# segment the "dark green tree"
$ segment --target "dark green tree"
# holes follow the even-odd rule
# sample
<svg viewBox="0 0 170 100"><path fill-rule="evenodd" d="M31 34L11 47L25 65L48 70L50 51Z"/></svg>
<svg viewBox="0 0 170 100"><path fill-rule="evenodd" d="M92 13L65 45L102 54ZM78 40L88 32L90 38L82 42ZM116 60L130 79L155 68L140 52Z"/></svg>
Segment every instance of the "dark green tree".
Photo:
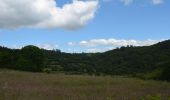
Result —
<svg viewBox="0 0 170 100"><path fill-rule="evenodd" d="M20 68L23 70L34 71L42 71L43 67L44 69L45 63L45 58L43 50L42 50L35 46L29 45L30 46L26 46L21 49L21 56L19 60L18 59L18 64L17 64L19 67Z"/></svg>
<svg viewBox="0 0 170 100"><path fill-rule="evenodd" d="M170 81L170 61L168 62L166 62L160 65L159 64L159 68L162 68L163 69L161 74L159 78L161 80L165 80Z"/></svg>
<svg viewBox="0 0 170 100"><path fill-rule="evenodd" d="M11 63L11 57L10 53L5 51L6 52L0 52L0 64L1 68L6 68L10 67Z"/></svg>

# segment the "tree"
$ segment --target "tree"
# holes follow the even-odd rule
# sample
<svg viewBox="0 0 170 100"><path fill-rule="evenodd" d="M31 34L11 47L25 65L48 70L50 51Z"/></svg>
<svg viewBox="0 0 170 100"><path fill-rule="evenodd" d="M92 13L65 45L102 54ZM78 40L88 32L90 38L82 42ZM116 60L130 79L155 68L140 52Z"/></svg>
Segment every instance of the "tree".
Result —
<svg viewBox="0 0 170 100"><path fill-rule="evenodd" d="M0 52L0 66L2 67L6 67L6 68L10 66L11 62L11 56L9 52Z"/></svg>
<svg viewBox="0 0 170 100"><path fill-rule="evenodd" d="M162 80L165 80L170 81L170 61L164 63L158 66L160 67L158 68L162 68L163 70L159 78Z"/></svg>
<svg viewBox="0 0 170 100"><path fill-rule="evenodd" d="M21 56L19 60L18 59L18 64L16 64L20 66L18 67L23 67L20 69L24 70L33 71L42 71L43 67L44 69L45 63L45 58L43 50L42 50L35 46L29 45L30 46L26 46L21 49Z"/></svg>

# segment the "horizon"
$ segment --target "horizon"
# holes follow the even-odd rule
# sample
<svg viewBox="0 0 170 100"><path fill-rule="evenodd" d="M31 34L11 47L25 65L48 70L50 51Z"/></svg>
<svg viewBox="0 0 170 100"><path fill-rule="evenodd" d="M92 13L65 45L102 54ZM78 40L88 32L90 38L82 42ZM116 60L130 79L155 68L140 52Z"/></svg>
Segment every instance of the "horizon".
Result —
<svg viewBox="0 0 170 100"><path fill-rule="evenodd" d="M139 46L147 46L152 45L170 38L170 28L169 30L170 22L170 14L168 10L170 7L170 1L166 0L145 0L141 1L135 0L56 0L15 0L7 1L0 1L0 12L1 10L0 19L0 45L11 48L20 48L27 45L33 45L49 50L58 49L64 52L72 53L89 52L93 53L98 52L102 52L110 50L118 47L130 45Z"/></svg>
<svg viewBox="0 0 170 100"><path fill-rule="evenodd" d="M0 44L0 48L1 47L13 50L20 50L25 47L30 46L34 46L39 48L40 49L50 51L58 51L62 53L78 54L87 53L85 54L91 53L92 54L99 53L103 53L114 50L119 49L123 47L135 47L133 48L138 47L147 47L151 46L156 45L159 43L167 41L170 41L170 39L166 39L168 40L163 40L155 43L151 45L142 45L144 46L140 45L136 46L138 45L134 46L136 45L125 45L113 48L114 49L111 49L103 51L98 51L92 52L94 51L88 52L82 52L84 51L80 52L73 52L75 51L71 52L65 52L59 49L45 49L45 48L34 45L26 45L19 48L12 48L4 46L1 46Z"/></svg>

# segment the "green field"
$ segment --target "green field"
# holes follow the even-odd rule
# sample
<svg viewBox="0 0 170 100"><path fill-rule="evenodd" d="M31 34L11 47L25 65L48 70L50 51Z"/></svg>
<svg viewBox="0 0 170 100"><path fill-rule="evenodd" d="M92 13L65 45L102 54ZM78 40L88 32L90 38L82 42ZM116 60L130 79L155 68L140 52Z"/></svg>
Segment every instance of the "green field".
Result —
<svg viewBox="0 0 170 100"><path fill-rule="evenodd" d="M36 73L24 72L4 70L0 72L0 100L166 100L170 99L170 83L166 82L154 81L149 81L132 78L119 77L103 76L97 76L75 75L53 74L40 73Z"/></svg>

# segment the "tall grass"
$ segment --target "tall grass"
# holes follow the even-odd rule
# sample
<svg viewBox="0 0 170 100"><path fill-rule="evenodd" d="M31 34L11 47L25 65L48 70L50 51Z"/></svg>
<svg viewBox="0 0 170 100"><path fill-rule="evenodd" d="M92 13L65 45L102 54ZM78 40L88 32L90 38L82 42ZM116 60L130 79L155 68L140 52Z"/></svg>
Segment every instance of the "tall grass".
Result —
<svg viewBox="0 0 170 100"><path fill-rule="evenodd" d="M170 99L170 83L166 82L154 81L148 81L132 78L117 77L105 76L106 77L102 76L95 77L97 76L75 75L53 74L37 73L33 73L25 72L2 70L4 71L0 71L0 100L160 100L166 100ZM152 99L147 99L150 98Z"/></svg>

